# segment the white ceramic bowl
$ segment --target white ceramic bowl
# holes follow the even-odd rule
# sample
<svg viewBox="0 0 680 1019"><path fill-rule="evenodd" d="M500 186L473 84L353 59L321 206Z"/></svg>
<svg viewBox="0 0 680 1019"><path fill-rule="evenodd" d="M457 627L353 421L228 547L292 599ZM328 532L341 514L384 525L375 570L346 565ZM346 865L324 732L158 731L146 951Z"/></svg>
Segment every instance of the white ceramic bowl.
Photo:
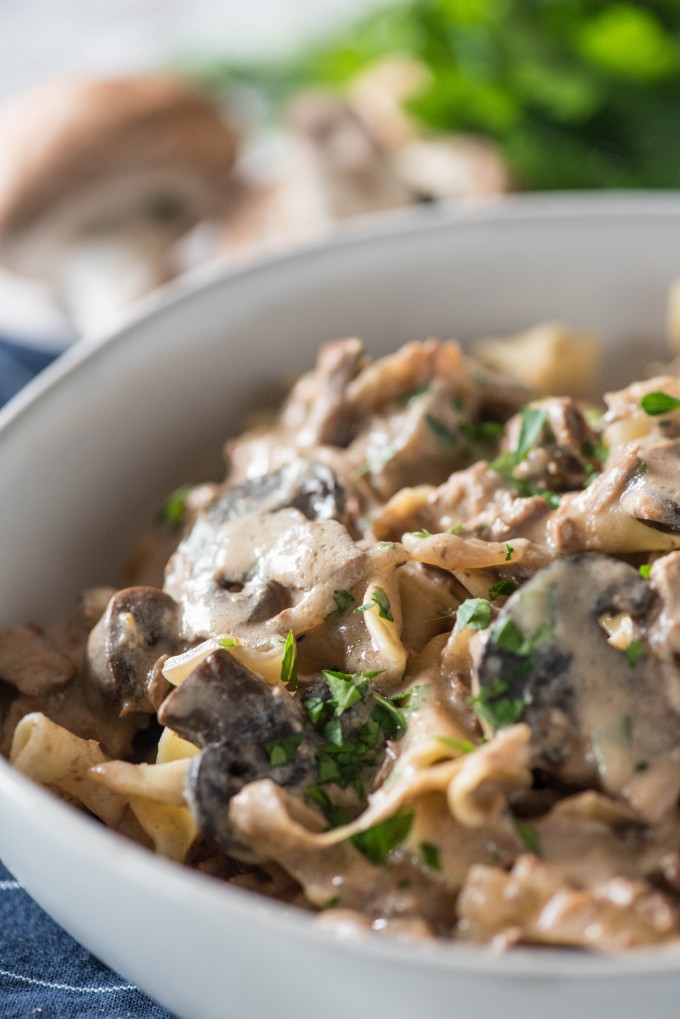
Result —
<svg viewBox="0 0 680 1019"><path fill-rule="evenodd" d="M184 480L198 480L217 464L223 439L281 378L311 365L318 343L351 333L363 336L371 353L384 353L410 338L508 332L549 317L602 330L609 344L610 377L618 385L638 370L650 348L640 354L640 339L663 336L667 287L680 273L680 197L676 196L519 198L483 211L392 219L321 246L202 283L170 299L111 338L71 352L0 414L1 541L0 624L59 616L82 586L115 580L118 564L167 491ZM349 1016L398 1019L574 1017L677 1019L680 990L680 955L676 949L632 953L619 960L569 952L520 950L500 957L482 949L456 944L406 944L369 937L339 940L306 916L157 859L118 838L36 788L0 761L0 855L43 907L97 955L185 1019L345 1019Z"/></svg>

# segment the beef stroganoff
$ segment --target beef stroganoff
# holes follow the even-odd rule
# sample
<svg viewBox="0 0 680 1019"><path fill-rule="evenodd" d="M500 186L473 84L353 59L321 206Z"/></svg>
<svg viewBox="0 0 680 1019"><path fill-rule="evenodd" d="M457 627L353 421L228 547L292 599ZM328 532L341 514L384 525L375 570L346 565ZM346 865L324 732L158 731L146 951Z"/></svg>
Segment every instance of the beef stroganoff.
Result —
<svg viewBox="0 0 680 1019"><path fill-rule="evenodd" d="M354 338L322 347L315 369L300 378L276 417L226 444L227 480L180 489L168 499L153 535L135 558L135 582L124 590L88 589L70 617L55 627L15 626L0 633L3 750L18 769L125 835L167 857L238 885L318 912L320 920L408 936L617 949L661 943L680 935L680 381L664 374L605 396L603 407L569 396L545 396L447 342L412 343L374 362ZM572 348L593 363L581 340Z"/></svg>

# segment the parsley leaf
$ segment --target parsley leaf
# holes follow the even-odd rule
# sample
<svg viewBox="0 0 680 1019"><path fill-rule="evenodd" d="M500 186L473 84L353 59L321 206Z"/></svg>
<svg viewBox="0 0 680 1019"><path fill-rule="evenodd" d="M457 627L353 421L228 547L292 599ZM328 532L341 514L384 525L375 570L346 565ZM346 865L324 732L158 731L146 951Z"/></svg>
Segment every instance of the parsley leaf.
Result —
<svg viewBox="0 0 680 1019"><path fill-rule="evenodd" d="M536 828L527 822L517 818L513 818L513 824L518 834L529 852L537 856L541 853L540 836Z"/></svg>
<svg viewBox="0 0 680 1019"><path fill-rule="evenodd" d="M515 455L515 463L518 464L525 460L540 435L547 420L547 412L545 408L524 407L521 413L521 425Z"/></svg>
<svg viewBox="0 0 680 1019"><path fill-rule="evenodd" d="M405 732L407 728L406 720L403 714L393 702L377 693L373 693L374 698L377 703L371 714L371 719L379 724L386 733L393 739L399 739Z"/></svg>
<svg viewBox="0 0 680 1019"><path fill-rule="evenodd" d="M369 677L365 674L347 674L324 669L322 674L331 692L335 718L339 718L348 708L361 701L367 689Z"/></svg>
<svg viewBox="0 0 680 1019"><path fill-rule="evenodd" d="M398 403L404 406L408 405L420 396L426 393L429 389L429 382L423 385L400 395L397 399Z"/></svg>
<svg viewBox="0 0 680 1019"><path fill-rule="evenodd" d="M512 560L512 556L514 551L514 549L510 544L506 543L506 550L505 561L507 562Z"/></svg>
<svg viewBox="0 0 680 1019"><path fill-rule="evenodd" d="M501 578L498 582L489 589L488 594L489 601L493 602L499 598L508 596L518 589L518 585L514 582L506 578Z"/></svg>
<svg viewBox="0 0 680 1019"><path fill-rule="evenodd" d="M495 731L505 726L512 725L519 721L524 711L525 705L522 698L511 698L502 696L508 691L508 683L498 678L491 687L482 687L478 694L470 698L469 701L476 715L490 726Z"/></svg>
<svg viewBox="0 0 680 1019"><path fill-rule="evenodd" d="M283 658L282 659L280 679L282 683L289 685L291 689L296 689L298 685L297 666L297 647L294 635L292 629L290 629L285 642Z"/></svg>
<svg viewBox="0 0 680 1019"><path fill-rule="evenodd" d="M504 430L504 425L499 422L493 421L484 421L477 424L472 424L463 420L458 426L462 434L473 443L485 443L497 441L503 434Z"/></svg>
<svg viewBox="0 0 680 1019"><path fill-rule="evenodd" d="M543 408L524 407L521 413L521 422L517 445L514 450L504 452L489 463L489 469L500 475L503 479L513 486L520 497L525 498L536 496L543 498L551 509L555 509L559 506L560 500L557 494L547 489L515 476L515 468L526 459L531 449L539 437L547 421L547 411ZM509 545L505 548L511 550Z"/></svg>
<svg viewBox="0 0 680 1019"><path fill-rule="evenodd" d="M657 416L680 409L680 400L669 395L661 391L656 391L644 395L640 401L640 406L648 416Z"/></svg>
<svg viewBox="0 0 680 1019"><path fill-rule="evenodd" d="M433 870L440 871L441 867L440 851L438 846L434 843L424 841L420 843L420 847L423 859L426 865Z"/></svg>
<svg viewBox="0 0 680 1019"><path fill-rule="evenodd" d="M333 596L336 606L336 610L339 615L343 614L354 604L355 599L350 592L344 589L337 589L333 591Z"/></svg>
<svg viewBox="0 0 680 1019"><path fill-rule="evenodd" d="M413 823L414 811L402 809L394 815L379 823L365 831L352 836L351 841L355 847L373 863L377 865L386 865L390 853L404 841L410 832Z"/></svg>
<svg viewBox="0 0 680 1019"><path fill-rule="evenodd" d="M524 641L523 635L514 622L509 616L499 622L492 635L492 642L504 650L515 654L519 653Z"/></svg>
<svg viewBox="0 0 680 1019"><path fill-rule="evenodd" d="M633 667L643 658L646 652L646 646L644 641L638 639L632 641L626 648L624 652L630 666Z"/></svg>
<svg viewBox="0 0 680 1019"><path fill-rule="evenodd" d="M228 649L235 647L237 643L235 638L231 637L223 637L218 639L218 643L220 647Z"/></svg>
<svg viewBox="0 0 680 1019"><path fill-rule="evenodd" d="M273 741L265 743L265 748L269 757L270 764L274 767L278 767L286 765L293 759L302 740L303 734L294 734L287 737L283 737Z"/></svg>
<svg viewBox="0 0 680 1019"><path fill-rule="evenodd" d="M183 524L187 506L187 498L193 486L186 484L177 488L168 496L160 510L158 516L159 521L166 523L174 530L179 530Z"/></svg>
<svg viewBox="0 0 680 1019"><path fill-rule="evenodd" d="M379 616L388 620L394 622L394 618L391 612L390 602L384 590L380 587L376 587L371 597L370 601L353 610L355 613L368 611L372 609L374 605L378 607L379 612Z"/></svg>
<svg viewBox="0 0 680 1019"><path fill-rule="evenodd" d="M456 447L457 443L457 436L455 431L445 423L438 418L431 414L426 414L424 418L425 422L435 437L438 443L449 450Z"/></svg>
<svg viewBox="0 0 680 1019"><path fill-rule="evenodd" d="M644 564L639 567L639 573L642 578L647 579L650 577L651 572L652 568L652 564Z"/></svg>
<svg viewBox="0 0 680 1019"><path fill-rule="evenodd" d="M326 819L332 827L338 827L346 823L349 819L345 812L334 804L326 792L319 785L309 785L306 790L306 794L314 803L320 807L323 814Z"/></svg>
<svg viewBox="0 0 680 1019"><path fill-rule="evenodd" d="M457 740L444 735L438 735L433 737L438 741L458 751L462 754L467 754L472 752L477 748L471 741L463 740Z"/></svg>
<svg viewBox="0 0 680 1019"><path fill-rule="evenodd" d="M490 602L485 599L479 598L465 600L458 608L456 619L456 628L459 632L466 626L472 630L480 630L485 629L490 625L492 617L492 608Z"/></svg>

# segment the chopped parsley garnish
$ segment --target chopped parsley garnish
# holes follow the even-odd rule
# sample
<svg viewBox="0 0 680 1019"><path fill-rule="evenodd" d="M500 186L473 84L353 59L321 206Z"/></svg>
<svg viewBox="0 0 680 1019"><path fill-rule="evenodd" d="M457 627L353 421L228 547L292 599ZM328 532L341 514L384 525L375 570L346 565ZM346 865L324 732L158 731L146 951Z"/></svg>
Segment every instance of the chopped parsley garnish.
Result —
<svg viewBox="0 0 680 1019"><path fill-rule="evenodd" d="M513 824L518 834L528 851L533 854L539 856L541 851L540 836L536 828L527 822L517 818L513 818Z"/></svg>
<svg viewBox="0 0 680 1019"><path fill-rule="evenodd" d="M492 618L492 608L490 602L485 599L479 598L468 599L461 604L457 610L456 623L456 629L461 630L466 626L472 630L480 630L485 629L490 625Z"/></svg>
<svg viewBox="0 0 680 1019"><path fill-rule="evenodd" d="M464 533L464 526L462 523L458 523L453 525L448 529L448 533L454 535L458 536Z"/></svg>
<svg viewBox="0 0 680 1019"><path fill-rule="evenodd" d="M426 393L429 389L429 383L426 384L404 393L397 398L399 403L405 406L409 404L420 396Z"/></svg>
<svg viewBox="0 0 680 1019"><path fill-rule="evenodd" d="M515 654L519 653L524 641L523 635L514 622L510 617L506 617L497 626L492 636L493 643L504 650Z"/></svg>
<svg viewBox="0 0 680 1019"><path fill-rule="evenodd" d="M336 610L339 615L343 614L354 604L355 599L350 592L344 589L337 589L333 591L333 596L336 606Z"/></svg>
<svg viewBox="0 0 680 1019"><path fill-rule="evenodd" d="M294 635L292 629L288 633L285 643L282 661L280 678L282 683L286 684L292 689L296 689L298 684L297 669L297 647Z"/></svg>
<svg viewBox="0 0 680 1019"><path fill-rule="evenodd" d="M438 418L431 414L426 414L424 418L426 425L430 428L438 443L449 450L457 445L457 436L455 431L445 423Z"/></svg>
<svg viewBox="0 0 680 1019"><path fill-rule="evenodd" d="M331 696L318 695L306 698L303 703L311 722L324 741L317 755L317 787L334 783L344 788L352 784L361 797L365 797L364 783L367 769L378 764L377 750L385 737L397 740L406 732L407 724L404 714L396 702L407 700L410 692L388 699L369 689L369 682L383 670L353 674L324 669L323 675ZM372 709L369 717L352 734L351 738L346 738L341 719L345 712L359 703L366 703L367 708Z"/></svg>
<svg viewBox="0 0 680 1019"><path fill-rule="evenodd" d="M581 445L581 455L586 458L592 459L596 459L600 461L606 460L608 452L608 448L600 438L596 444L590 440L585 440Z"/></svg>
<svg viewBox="0 0 680 1019"><path fill-rule="evenodd" d="M414 531L410 532L414 537L421 538L427 538L432 536L432 533L426 529L422 529L418 531Z"/></svg>
<svg viewBox="0 0 680 1019"><path fill-rule="evenodd" d="M639 572L640 576L644 579L648 579L650 577L652 568L652 564L642 564L639 568Z"/></svg>
<svg viewBox="0 0 680 1019"><path fill-rule="evenodd" d="M325 713L328 702L322 697L318 696L306 698L303 702L309 718L313 725L319 724Z"/></svg>
<svg viewBox="0 0 680 1019"><path fill-rule="evenodd" d="M179 530L183 524L187 506L187 498L193 486L186 484L174 490L167 498L160 510L158 516L159 520L167 524L174 530Z"/></svg>
<svg viewBox="0 0 680 1019"><path fill-rule="evenodd" d="M427 684L415 684L403 694L393 699L400 701L400 706L404 714L411 714L422 706L426 699L428 692L428 688Z"/></svg>
<svg viewBox="0 0 680 1019"><path fill-rule="evenodd" d="M287 737L283 737L265 744L265 748L269 757L270 764L274 767L279 767L288 764L294 757L303 738L302 734L294 734Z"/></svg>
<svg viewBox="0 0 680 1019"><path fill-rule="evenodd" d="M322 731L323 736L326 741L337 746L341 746L343 742L342 724L339 717L334 717L325 724Z"/></svg>
<svg viewBox="0 0 680 1019"><path fill-rule="evenodd" d="M371 610L374 606L378 606L379 616L388 620L394 622L394 618L391 612L390 602L383 588L377 587L374 590L370 601L354 609L355 613Z"/></svg>
<svg viewBox="0 0 680 1019"><path fill-rule="evenodd" d="M476 424L462 421L458 426L461 433L469 440L474 443L496 442L503 434L504 430L504 425L495 421L486 421Z"/></svg>
<svg viewBox="0 0 680 1019"><path fill-rule="evenodd" d="M420 848L424 862L427 866L433 870L440 871L441 867L440 851L438 846L434 843L424 841L420 843Z"/></svg>
<svg viewBox="0 0 680 1019"><path fill-rule="evenodd" d="M361 796L365 795L362 779L363 773L366 766L373 763L373 757L366 758L366 748L358 743L344 742L340 745L328 742L322 747L319 753L317 762L318 766L317 781L319 785L328 784L336 784L343 788L353 784Z"/></svg>
<svg viewBox="0 0 680 1019"><path fill-rule="evenodd" d="M635 639L626 648L624 652L630 666L634 667L644 656L646 652L646 646L643 640Z"/></svg>
<svg viewBox="0 0 680 1019"><path fill-rule="evenodd" d="M404 715L392 701L374 692L373 696L377 703L371 714L371 719L380 725L385 732L393 739L399 739L405 732L407 728L407 724Z"/></svg>
<svg viewBox="0 0 680 1019"><path fill-rule="evenodd" d="M525 638L510 616L499 622L492 634L492 643L504 650L522 657L527 657L550 638L553 632L553 625L547 621L543 621L532 634Z"/></svg>
<svg viewBox="0 0 680 1019"><path fill-rule="evenodd" d="M471 741L463 740L459 740L443 735L438 735L433 737L438 741L458 751L462 754L467 754L472 752L477 748Z"/></svg>
<svg viewBox="0 0 680 1019"><path fill-rule="evenodd" d="M217 642L220 647L228 649L235 647L237 643L235 638L231 637L221 637L223 638L218 638Z"/></svg>
<svg viewBox="0 0 680 1019"><path fill-rule="evenodd" d="M524 711L525 705L522 698L513 698L502 696L508 692L508 683L498 678L491 687L483 687L478 694L469 699L475 714L495 731L505 726L512 725L519 721Z"/></svg>
<svg viewBox="0 0 680 1019"><path fill-rule="evenodd" d="M335 805L325 791L319 785L309 785L306 790L306 794L314 803L320 807L323 814L326 819L332 827L338 827L348 822L348 816L343 810Z"/></svg>
<svg viewBox="0 0 680 1019"><path fill-rule="evenodd" d="M365 831L352 836L351 841L354 846L373 863L377 865L385 865L391 852L404 842L410 832L415 814L412 810L402 809L391 817L377 824Z"/></svg>
<svg viewBox="0 0 680 1019"><path fill-rule="evenodd" d="M488 599L492 602L501 597L506 597L513 593L518 589L518 585L514 582L506 578L502 578L488 590Z"/></svg>
<svg viewBox="0 0 680 1019"><path fill-rule="evenodd" d="M668 394L661 391L656 391L644 395L640 401L640 406L648 416L657 416L680 409L680 400Z"/></svg>
<svg viewBox="0 0 680 1019"><path fill-rule="evenodd" d="M361 701L368 686L368 674L347 674L324 669L323 675L331 692L331 701L334 711L334 715L337 719L350 707Z"/></svg>
<svg viewBox="0 0 680 1019"><path fill-rule="evenodd" d="M642 760L637 762L634 766L634 773L642 773L648 770L650 764L646 761Z"/></svg>
<svg viewBox="0 0 680 1019"><path fill-rule="evenodd" d="M551 509L556 509L560 502L559 496L552 491L532 483L528 480L516 477L514 469L525 460L539 437L547 421L547 411L542 408L525 407L522 411L520 431L516 448L502 453L489 463L489 468L514 487L519 496L525 498L536 496L543 498Z"/></svg>
<svg viewBox="0 0 680 1019"><path fill-rule="evenodd" d="M512 560L512 556L514 552L514 548L510 544L506 543L506 553L504 561L507 562Z"/></svg>
<svg viewBox="0 0 680 1019"><path fill-rule="evenodd" d="M544 499L552 511L558 508L560 504L560 496L556 493L549 490L538 490L538 489L531 493Z"/></svg>
<svg viewBox="0 0 680 1019"><path fill-rule="evenodd" d="M531 449L538 439L547 420L547 411L543 408L524 407L521 412L521 424L515 455L517 465L526 459Z"/></svg>
<svg viewBox="0 0 680 1019"><path fill-rule="evenodd" d="M393 541L382 541L378 543L378 547L383 548L395 549L397 543Z"/></svg>

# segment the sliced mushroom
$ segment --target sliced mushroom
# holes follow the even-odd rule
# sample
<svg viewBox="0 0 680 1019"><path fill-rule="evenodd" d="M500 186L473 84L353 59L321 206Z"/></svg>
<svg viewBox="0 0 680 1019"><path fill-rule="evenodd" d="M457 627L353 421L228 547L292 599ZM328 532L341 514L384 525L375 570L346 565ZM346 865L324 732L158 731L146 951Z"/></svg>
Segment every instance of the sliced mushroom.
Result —
<svg viewBox="0 0 680 1019"><path fill-rule="evenodd" d="M677 442L668 440L640 446L638 463L621 498L621 506L626 513L650 527L675 534L680 534L680 453Z"/></svg>
<svg viewBox="0 0 680 1019"><path fill-rule="evenodd" d="M336 517L344 515L344 494L332 471L323 465L297 460L277 472L225 489L221 498L201 512L167 567L165 590L183 606L185 630L190 637L233 632L261 644L293 628L297 634L306 631L334 609L333 590L352 587L362 577L366 558Z"/></svg>
<svg viewBox="0 0 680 1019"><path fill-rule="evenodd" d="M180 636L181 615L179 607L169 595L153 587L130 587L119 592L110 600L107 610L91 633L88 644L89 685L120 714L155 711L168 689L160 669L164 656L177 653L186 647Z"/></svg>
<svg viewBox="0 0 680 1019"><path fill-rule="evenodd" d="M233 833L228 817L229 800L246 784L268 776L281 785L297 785L312 771L315 759L312 734L305 729L303 710L283 686L271 686L235 659L227 650L218 650L210 654L165 701L159 710L159 720L202 749L189 770L186 792L200 831L226 851L244 857L249 855L248 849Z"/></svg>
<svg viewBox="0 0 680 1019"><path fill-rule="evenodd" d="M0 257L11 269L52 284L76 325L85 330L105 324L130 301L175 274L172 245L198 221L221 212L226 201L228 181L236 150L235 134L206 99L181 82L160 75L113 80L72 80L48 83L19 98L0 116L0 148L4 154L0 178Z"/></svg>
<svg viewBox="0 0 680 1019"><path fill-rule="evenodd" d="M492 729L520 719L532 729L533 765L555 781L580 786L601 785L606 792L619 794L639 770L646 769L652 761L674 752L680 741L680 714L677 709L678 670L661 660L643 640L637 637L655 606L655 593L632 566L601 555L583 555L553 563L511 596L490 633L479 667L478 711ZM616 629L622 627L628 638L616 640Z"/></svg>
<svg viewBox="0 0 680 1019"><path fill-rule="evenodd" d="M296 459L279 470L236 485L226 487L219 499L209 506L208 512L214 523L219 525L231 519L245 516L252 513L270 513L288 507L297 508L308 520L343 520L345 505L345 494L333 472L325 465L312 461Z"/></svg>

